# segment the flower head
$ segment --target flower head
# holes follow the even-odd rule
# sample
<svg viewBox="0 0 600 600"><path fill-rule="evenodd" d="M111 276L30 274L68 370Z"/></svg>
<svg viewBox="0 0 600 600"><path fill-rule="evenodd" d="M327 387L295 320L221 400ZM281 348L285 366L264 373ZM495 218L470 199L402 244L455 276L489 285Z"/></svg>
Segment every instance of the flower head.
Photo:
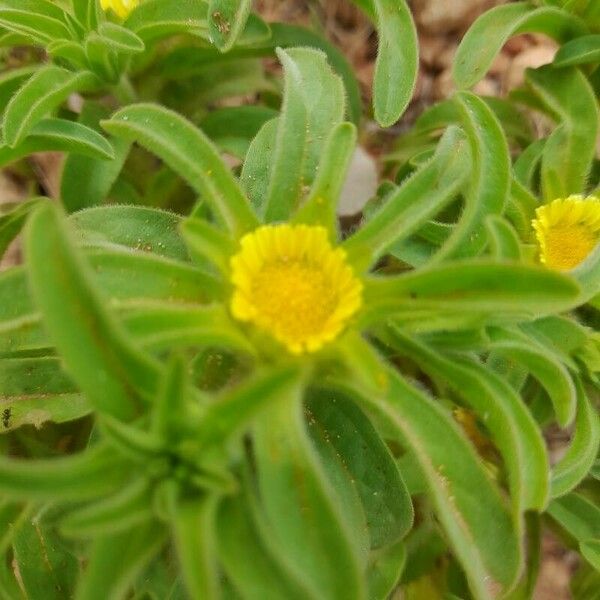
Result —
<svg viewBox="0 0 600 600"><path fill-rule="evenodd" d="M254 323L258 328L269 333L295 354L315 351L336 337L362 304L362 284L347 263L345 252L339 248L335 249L330 245L325 228L316 226L282 224L262 226L241 238L241 250L231 259L231 280L234 286L231 308L234 317L242 321Z"/></svg>
<svg viewBox="0 0 600 600"><path fill-rule="evenodd" d="M586 198L579 196L572 196L566 199L558 199L537 209L535 218L532 223L539 245L541 262L551 268L562 271L572 269L586 259L600 241L600 199L594 197Z"/></svg>
<svg viewBox="0 0 600 600"><path fill-rule="evenodd" d="M101 5L102 9L106 11L110 9L119 17L122 19L126 19L133 10L139 4L140 0L101 0Z"/></svg>

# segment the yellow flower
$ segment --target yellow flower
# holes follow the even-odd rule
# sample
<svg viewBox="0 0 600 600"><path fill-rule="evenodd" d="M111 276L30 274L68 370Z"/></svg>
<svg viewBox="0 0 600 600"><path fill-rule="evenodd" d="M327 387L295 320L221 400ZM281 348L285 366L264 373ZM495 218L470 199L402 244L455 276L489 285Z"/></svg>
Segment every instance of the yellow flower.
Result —
<svg viewBox="0 0 600 600"><path fill-rule="evenodd" d="M329 242L326 230L319 226L281 224L262 226L241 238L241 249L231 260L231 280L235 288L230 305L234 317L242 321L252 323L284 344L290 352L296 354L315 351L336 337L362 304L362 284L346 261L346 254L341 248L334 249Z"/></svg>
<svg viewBox="0 0 600 600"><path fill-rule="evenodd" d="M101 0L101 5L102 9L106 11L110 9L118 16L122 19L126 19L133 10L139 4L140 0Z"/></svg>
<svg viewBox="0 0 600 600"><path fill-rule="evenodd" d="M562 271L569 270L580 264L595 248L600 241L600 199L594 197L586 198L579 196L571 196L566 199L558 199L537 209L536 216L532 223L539 245L541 262L550 268Z"/></svg>

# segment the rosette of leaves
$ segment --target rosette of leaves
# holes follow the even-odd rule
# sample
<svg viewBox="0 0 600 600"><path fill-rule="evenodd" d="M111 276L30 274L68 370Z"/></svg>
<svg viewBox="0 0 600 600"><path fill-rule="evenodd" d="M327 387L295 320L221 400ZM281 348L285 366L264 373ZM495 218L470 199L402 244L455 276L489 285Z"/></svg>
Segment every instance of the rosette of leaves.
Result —
<svg viewBox="0 0 600 600"><path fill-rule="evenodd" d="M39 203L25 227L26 265L0 273L0 387L6 455L0 459L2 593L12 598L123 598L134 592L138 597L386 599L397 585L465 598L489 599L529 593L536 575L537 522L552 500L579 485L597 454L599 430L593 406L594 380L581 366L580 353L592 333L569 315L600 289L599 255L568 276L523 261L503 214L511 193L510 157L503 131L486 103L466 91L455 98L461 121L447 128L431 156L400 184L388 184L380 206L353 232L340 233L335 208L355 144L355 127L344 119L344 87L320 51L301 48L278 52L286 74L284 100L279 117L264 124L250 146L239 178L230 172L205 134L181 115L152 103L124 107L101 124L112 136L145 147L186 180L202 199L188 219L151 208L116 206L85 210L68 217L46 200ZM231 314L232 256L238 256L241 240L265 224L277 227L282 223L326 230L363 286L363 304L340 334L318 351L295 354ZM412 264L396 255L423 254L412 238L461 198L466 207L439 250ZM547 421L576 426L572 447L551 470L541 430ZM72 436L66 445L57 435L65 426ZM25 424L48 425L37 435Z"/></svg>

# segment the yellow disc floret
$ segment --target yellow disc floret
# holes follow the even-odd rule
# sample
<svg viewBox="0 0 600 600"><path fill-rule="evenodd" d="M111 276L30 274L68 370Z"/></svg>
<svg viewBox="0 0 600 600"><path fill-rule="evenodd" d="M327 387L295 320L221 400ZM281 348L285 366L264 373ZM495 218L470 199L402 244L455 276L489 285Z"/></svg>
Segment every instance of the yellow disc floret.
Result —
<svg viewBox="0 0 600 600"><path fill-rule="evenodd" d="M110 9L118 16L122 19L126 19L132 11L139 4L140 0L101 0L101 5L102 9L106 11Z"/></svg>
<svg viewBox="0 0 600 600"><path fill-rule="evenodd" d="M231 303L232 314L239 320L253 323L260 329L269 333L295 354L315 351L336 337L362 304L362 284L347 263L344 250L331 247L325 228L316 226L282 224L263 226L241 238L241 250L231 259L231 280L235 287Z"/></svg>
<svg viewBox="0 0 600 600"><path fill-rule="evenodd" d="M566 199L558 199L537 209L536 218L532 222L540 248L540 261L550 268L562 271L570 270L580 264L595 248L600 241L600 199L594 197L586 198L579 196L572 196Z"/></svg>

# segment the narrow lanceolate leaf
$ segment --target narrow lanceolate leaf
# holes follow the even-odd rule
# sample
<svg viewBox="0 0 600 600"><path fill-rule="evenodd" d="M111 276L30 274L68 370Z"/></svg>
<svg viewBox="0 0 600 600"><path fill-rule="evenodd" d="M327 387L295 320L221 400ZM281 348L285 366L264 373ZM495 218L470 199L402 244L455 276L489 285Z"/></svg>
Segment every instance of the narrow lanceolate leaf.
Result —
<svg viewBox="0 0 600 600"><path fill-rule="evenodd" d="M17 204L13 209L6 213L0 215L0 258L2 256L14 238L18 235L25 223L28 215L40 204L41 199L34 199Z"/></svg>
<svg viewBox="0 0 600 600"><path fill-rule="evenodd" d="M50 0L3 0L0 4L0 25L9 31L24 36L35 43L46 44L56 39L68 39L73 37L73 33L67 25L63 9Z"/></svg>
<svg viewBox="0 0 600 600"><path fill-rule="evenodd" d="M454 356L447 357L394 329L393 346L419 364L420 368L429 375L446 381L455 394L474 410L490 433L492 439L500 451L509 473L510 486L517 515L529 510L544 510L548 497L548 474L549 466L542 435L533 418L516 392L501 378L475 361Z"/></svg>
<svg viewBox="0 0 600 600"><path fill-rule="evenodd" d="M289 561L292 568L311 591L311 596L326 598L364 599L366 594L360 551L353 543L355 537L344 506L327 478L307 435L299 392L298 388L281 396L270 412L258 421L254 434L254 442L260 509L265 519L265 534Z"/></svg>
<svg viewBox="0 0 600 600"><path fill-rule="evenodd" d="M318 173L311 189L310 194L305 203L294 217L295 222L324 226L328 229L333 239L337 240L337 205L342 188L346 180L348 170L356 145L356 128L350 123L345 122L340 124L332 130L327 140L318 168Z"/></svg>
<svg viewBox="0 0 600 600"><path fill-rule="evenodd" d="M4 166L36 152L59 151L85 156L100 161L107 161L114 157L113 148L107 140L91 129L77 123L61 119L48 118L41 121L33 127L30 133L24 140L14 147L0 145L0 166Z"/></svg>
<svg viewBox="0 0 600 600"><path fill-rule="evenodd" d="M295 576L287 563L285 555L271 551L268 539L263 539L255 522L250 508L242 495L223 500L217 515L218 551L220 560L228 577L242 597L251 600L317 600L304 585L301 580ZM252 560L247 559L251 556Z"/></svg>
<svg viewBox="0 0 600 600"><path fill-rule="evenodd" d="M410 11L405 0L373 0L379 41L373 88L374 98L374 115L379 124L384 127L392 126L402 115L410 102L416 82L418 67L418 46L416 29Z"/></svg>
<svg viewBox="0 0 600 600"><path fill-rule="evenodd" d="M207 137L191 123L177 114L160 106L148 104L139 104L130 106L115 113L111 119L103 122L103 127L112 134L132 142L137 142L162 159L200 194L220 221L233 233L238 236L256 225L257 220L236 179L222 161L217 150Z"/></svg>
<svg viewBox="0 0 600 600"><path fill-rule="evenodd" d="M106 200L121 170L130 150L130 143L125 140L113 138L105 141L110 144L113 156L112 160L101 160L97 158L70 153L66 158L62 172L60 196L64 207L68 212L72 212L101 204ZM84 105L78 120L81 124L95 131L100 135L99 120L108 116L108 110L89 100Z"/></svg>
<svg viewBox="0 0 600 600"><path fill-rule="evenodd" d="M81 244L87 247L132 249L184 262L189 261L189 255L178 231L183 219L174 213L153 208L140 206L111 206L97 207L79 211L70 217L70 221L76 226L76 234Z"/></svg>
<svg viewBox="0 0 600 600"><path fill-rule="evenodd" d="M118 492L96 503L88 505L69 514L60 522L60 529L66 535L78 537L95 537L119 532L152 520L153 515L152 506L153 497L150 483L143 479L139 479L131 483Z"/></svg>
<svg viewBox="0 0 600 600"><path fill-rule="evenodd" d="M332 387L312 389L307 406L309 417L309 426L313 439L320 435L333 447L338 458L357 489L366 518L371 548L378 549L395 543L407 534L413 523L413 511L411 501L397 466L389 450L369 420L355 403L351 396L343 390Z"/></svg>
<svg viewBox="0 0 600 600"><path fill-rule="evenodd" d="M556 54L553 65L557 67L576 66L586 64L597 64L600 60L600 34L584 36L573 40L563 45Z"/></svg>
<svg viewBox="0 0 600 600"><path fill-rule="evenodd" d="M574 68L555 69L551 67L547 67L528 72L527 77L528 84L544 106L557 121L557 127L547 140L543 150L541 175L543 195L547 202L557 198L562 198L585 191L594 156L599 127L598 118L598 107L594 92L586 77L578 70Z"/></svg>
<svg viewBox="0 0 600 600"><path fill-rule="evenodd" d="M369 596L370 600L387 600L399 583L406 563L406 547L404 542L400 541L390 546L381 549L375 552L371 556L367 574L368 578Z"/></svg>
<svg viewBox="0 0 600 600"><path fill-rule="evenodd" d="M550 505L547 512L567 533L570 537L574 538L579 543L594 539L600 539L600 507L590 499L582 494L572 492L554 500Z"/></svg>
<svg viewBox="0 0 600 600"><path fill-rule="evenodd" d="M96 0L72 0L74 14L77 20L88 30L92 30L96 28L100 19L101 13L100 3Z"/></svg>
<svg viewBox="0 0 600 600"><path fill-rule="evenodd" d="M134 347L116 320L107 310L104 299L93 281L93 273L71 242L71 234L58 210L49 204L39 208L28 224L26 243L28 270L32 289L46 327L64 360L68 370L80 388L99 410L128 420L138 413L142 405L142 400L151 397L157 382L159 367Z"/></svg>
<svg viewBox="0 0 600 600"><path fill-rule="evenodd" d="M453 76L459 88L471 87L484 77L502 47L512 36L530 32L543 33L562 43L574 37L584 35L587 30L583 21L565 11L551 7L536 8L527 2L518 2L495 8L484 13L467 32L458 49L453 68Z"/></svg>
<svg viewBox="0 0 600 600"><path fill-rule="evenodd" d="M403 275L390 277L372 277L367 280L365 288L365 321L376 320L384 314L384 319L390 318L388 311L398 312L426 310L469 311L501 315L507 318L511 315L538 316L569 309L578 304L580 289L573 279L547 269L533 266L501 264L484 261L472 261L436 266Z"/></svg>
<svg viewBox="0 0 600 600"><path fill-rule="evenodd" d="M180 498L173 507L172 524L175 544L182 573L190 598L206 600L216 600L220 597L219 590L219 574L216 553L216 546L215 517L219 499L213 496Z"/></svg>
<svg viewBox="0 0 600 600"><path fill-rule="evenodd" d="M398 440L408 451L427 486L427 492L450 544L467 576L472 593L478 599L490 599L501 596L511 588L519 574L522 559L519 537L513 520L500 492L490 481L481 462L450 416L433 400L401 379L396 371L389 370L391 386L389 395L383 400L373 396L361 398L366 409L377 414L396 435Z"/></svg>
<svg viewBox="0 0 600 600"><path fill-rule="evenodd" d="M301 374L297 367L286 366L272 369L265 373L260 374L235 390L212 403L206 408L202 420L197 429L196 437L203 446L220 446L233 435L239 433L250 426L255 418L264 411L266 407L298 388L301 378Z"/></svg>
<svg viewBox="0 0 600 600"><path fill-rule="evenodd" d="M191 0L147 0L138 4L124 23L124 27L133 32L145 42L154 41L174 34L183 33L202 36L208 38L207 5L205 1Z"/></svg>
<svg viewBox="0 0 600 600"><path fill-rule="evenodd" d="M67 597L72 597L79 573L79 562L75 555L70 553L54 529L43 523L43 514L22 521L15 529L12 541L15 562L19 573L19 579L23 586L28 598L43 598L49 600L61 600Z"/></svg>
<svg viewBox="0 0 600 600"><path fill-rule="evenodd" d="M508 199L511 181L510 170L511 163L508 145L501 127L490 108L479 97L467 92L461 92L455 98L461 118L461 122L467 135L472 156L472 173L463 211L452 232L436 256L437 261L452 256L474 256L480 253L486 244L485 219L490 215L501 215Z"/></svg>
<svg viewBox="0 0 600 600"><path fill-rule="evenodd" d="M20 500L56 501L60 500L79 501L99 497L120 489L129 474L129 466L109 448L104 446L93 448L79 455L50 459L25 460L0 457L0 491L5 498Z"/></svg>
<svg viewBox="0 0 600 600"><path fill-rule="evenodd" d="M208 8L208 17L209 33L215 45L224 53L233 47L238 37L245 27L251 8L251 0L210 0Z"/></svg>
<svg viewBox="0 0 600 600"><path fill-rule="evenodd" d="M590 254L587 259L572 271L572 275L579 283L582 289L580 303L582 304L591 300L597 296L600 292L600 245L596 247L595 251Z"/></svg>
<svg viewBox="0 0 600 600"><path fill-rule="evenodd" d="M373 261L393 245L406 239L444 207L451 202L464 184L469 172L470 163L466 141L457 128L450 128L441 141L434 157L420 169L399 188L391 194L382 208L362 227L343 244L352 262L366 270Z"/></svg>
<svg viewBox="0 0 600 600"><path fill-rule="evenodd" d="M131 587L144 568L160 550L166 540L166 532L161 524L153 522L151 523L131 528L116 534L109 534L101 536L95 539L90 552L89 561L80 582L75 596L76 600L120 600L128 595Z"/></svg>
<svg viewBox="0 0 600 600"><path fill-rule="evenodd" d="M2 126L4 142L11 147L18 145L40 120L49 114L65 101L72 92L92 90L98 83L95 75L89 72L72 72L53 65L48 65L35 73L18 91L12 98L5 110Z"/></svg>
<svg viewBox="0 0 600 600"><path fill-rule="evenodd" d="M568 426L575 416L577 405L577 396L573 381L568 371L562 363L560 358L542 345L516 330L493 328L488 331L494 351L521 365L535 377L546 390L553 404L558 423L564 427Z"/></svg>
<svg viewBox="0 0 600 600"><path fill-rule="evenodd" d="M281 114L279 118L270 160L268 188L262 191L266 199L254 195L251 199L256 206L263 209L266 221L286 220L299 205L304 194L304 187L312 183L323 149L325 140L332 128L343 120L345 103L343 83L330 67L323 52L306 48L296 48L285 51L280 49L277 54L284 67L285 92ZM252 145L246 159L251 161Z"/></svg>
<svg viewBox="0 0 600 600"><path fill-rule="evenodd" d="M521 244L518 235L512 226L502 217L495 215L488 216L485 222L489 239L490 248L493 254L497 259L502 260L518 261L522 258Z"/></svg>
<svg viewBox="0 0 600 600"><path fill-rule="evenodd" d="M597 413L582 382L576 378L578 406L573 437L565 454L553 468L551 483L551 497L559 497L571 491L585 478L592 467L596 458L600 444L600 424Z"/></svg>

